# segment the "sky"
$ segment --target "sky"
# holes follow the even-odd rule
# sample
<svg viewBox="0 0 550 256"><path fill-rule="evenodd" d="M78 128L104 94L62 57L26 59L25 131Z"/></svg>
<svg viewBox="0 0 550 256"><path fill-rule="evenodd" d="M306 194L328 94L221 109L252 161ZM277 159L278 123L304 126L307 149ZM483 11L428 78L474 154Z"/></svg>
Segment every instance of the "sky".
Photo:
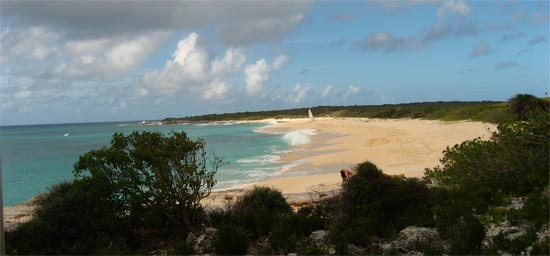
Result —
<svg viewBox="0 0 550 256"><path fill-rule="evenodd" d="M201 114L311 107L322 105L372 105L432 101L470 101L491 100L504 101L519 93L528 93L542 98L550 89L549 1L511 1L417 0L385 1L76 1L0 1L0 125L8 125L139 120L152 120Z"/></svg>

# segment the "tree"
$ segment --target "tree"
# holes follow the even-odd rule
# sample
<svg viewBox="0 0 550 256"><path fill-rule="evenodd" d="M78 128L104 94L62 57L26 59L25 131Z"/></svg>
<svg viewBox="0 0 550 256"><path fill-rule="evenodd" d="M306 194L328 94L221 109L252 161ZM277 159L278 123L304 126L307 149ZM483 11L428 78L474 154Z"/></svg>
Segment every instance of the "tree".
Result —
<svg viewBox="0 0 550 256"><path fill-rule="evenodd" d="M120 214L127 216L130 224L133 228L150 229L161 231L188 228L197 221L199 215L202 211L201 199L207 197L215 183L214 176L218 168L224 164L222 160L214 155L207 157L204 141L189 139L185 132L173 132L167 137L157 132L134 132L128 136L118 133L113 135L110 147L104 147L98 150L93 150L81 156L74 166L75 176L105 182L111 185L113 192L106 200L111 200L122 207Z"/></svg>

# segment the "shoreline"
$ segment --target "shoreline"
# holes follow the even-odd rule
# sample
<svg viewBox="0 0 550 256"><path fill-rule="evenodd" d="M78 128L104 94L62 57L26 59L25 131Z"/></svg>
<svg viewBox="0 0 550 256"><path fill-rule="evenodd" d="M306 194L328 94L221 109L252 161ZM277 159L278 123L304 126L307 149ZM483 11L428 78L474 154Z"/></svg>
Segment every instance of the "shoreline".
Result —
<svg viewBox="0 0 550 256"><path fill-rule="evenodd" d="M464 141L479 137L488 139L497 128L495 124L469 121L445 121L414 119L388 119L350 118L320 118L310 123L307 118L301 119L287 119L263 128L261 132L268 132L282 134L286 132L307 129L314 129L316 134L310 136L310 143L291 147L295 149L281 158L280 162L287 163L301 161L301 163L281 173L244 187L244 189L249 189L254 186L268 186L276 188L285 193L305 193L308 187L320 184L340 182L339 170L343 168L353 168L356 164L366 161L370 161L377 165L384 173L391 175L401 175L418 178L422 177L425 169L436 167L447 146L451 147Z"/></svg>
<svg viewBox="0 0 550 256"><path fill-rule="evenodd" d="M358 118L317 118L311 123L307 118L291 119L272 119L247 121L230 121L234 123L265 123L269 125L261 128L259 132L282 134L293 131L307 130L316 131L307 135L309 142L291 147L292 151L283 155L279 161L290 168L273 174L262 180L244 184L238 188L233 187L212 191L209 197L203 199L205 208L222 207L234 201L239 196L257 186L266 186L280 190L291 205L297 205L318 200L335 193L340 187L341 181L339 170L343 168L353 168L356 164L366 161L370 161L377 165L384 173L391 175L403 175L407 177L422 177L425 168L436 167L444 149L467 140L479 137L487 139L496 128L495 124L467 121L441 121L414 119L380 119ZM11 228L31 219L36 205L27 203L40 196L40 194L25 202L4 208L4 227Z"/></svg>

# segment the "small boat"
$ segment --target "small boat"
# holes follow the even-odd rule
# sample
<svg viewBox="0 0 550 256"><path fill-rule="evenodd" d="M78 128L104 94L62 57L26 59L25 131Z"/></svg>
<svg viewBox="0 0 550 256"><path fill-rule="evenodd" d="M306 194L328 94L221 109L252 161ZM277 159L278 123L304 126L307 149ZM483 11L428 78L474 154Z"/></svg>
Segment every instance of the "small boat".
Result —
<svg viewBox="0 0 550 256"><path fill-rule="evenodd" d="M308 112L309 120L310 122L314 121L314 119L313 115L310 108L309 110L308 108Z"/></svg>
<svg viewBox="0 0 550 256"><path fill-rule="evenodd" d="M70 133L65 133L63 136L65 137L70 136Z"/></svg>

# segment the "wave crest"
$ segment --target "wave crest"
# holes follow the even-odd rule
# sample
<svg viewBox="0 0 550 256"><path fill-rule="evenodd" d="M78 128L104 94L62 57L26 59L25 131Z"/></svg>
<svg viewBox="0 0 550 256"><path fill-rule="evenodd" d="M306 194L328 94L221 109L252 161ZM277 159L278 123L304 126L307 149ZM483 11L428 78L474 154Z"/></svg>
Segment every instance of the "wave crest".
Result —
<svg viewBox="0 0 550 256"><path fill-rule="evenodd" d="M301 129L303 130L298 130L286 133L283 137L283 138L288 144L292 146L296 146L306 144L311 142L311 140L310 136L315 135L317 134L317 130L313 129Z"/></svg>

